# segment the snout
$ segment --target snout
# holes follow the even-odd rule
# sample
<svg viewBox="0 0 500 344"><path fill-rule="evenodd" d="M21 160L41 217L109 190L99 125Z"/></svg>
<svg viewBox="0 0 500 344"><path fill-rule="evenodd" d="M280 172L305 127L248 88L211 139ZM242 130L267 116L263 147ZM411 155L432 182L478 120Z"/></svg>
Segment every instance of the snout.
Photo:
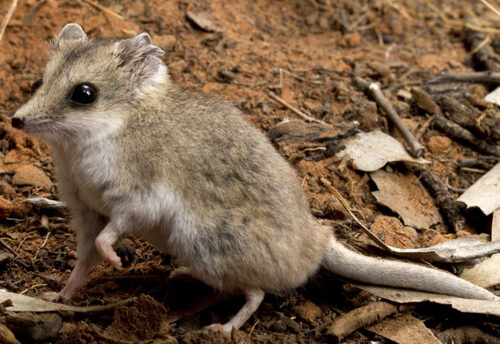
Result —
<svg viewBox="0 0 500 344"><path fill-rule="evenodd" d="M11 119L11 123L14 128L20 129L24 128L25 122L25 118L23 117L14 117Z"/></svg>

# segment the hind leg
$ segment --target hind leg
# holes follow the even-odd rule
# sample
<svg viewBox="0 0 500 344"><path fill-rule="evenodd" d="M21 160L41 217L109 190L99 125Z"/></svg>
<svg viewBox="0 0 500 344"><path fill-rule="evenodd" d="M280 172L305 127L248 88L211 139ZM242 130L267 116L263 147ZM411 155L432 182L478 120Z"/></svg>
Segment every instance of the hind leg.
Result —
<svg viewBox="0 0 500 344"><path fill-rule="evenodd" d="M230 338L233 329L239 329L251 316L258 308L263 300L265 294L263 290L259 289L248 289L244 291L246 302L238 312L238 313L231 318L227 323L223 324L211 324L208 328L220 331L225 337Z"/></svg>

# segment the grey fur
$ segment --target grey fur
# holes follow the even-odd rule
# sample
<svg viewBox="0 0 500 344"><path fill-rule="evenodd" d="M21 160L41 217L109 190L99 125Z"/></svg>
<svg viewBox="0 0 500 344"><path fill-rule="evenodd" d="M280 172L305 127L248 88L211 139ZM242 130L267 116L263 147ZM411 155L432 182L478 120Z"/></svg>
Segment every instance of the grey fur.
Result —
<svg viewBox="0 0 500 344"><path fill-rule="evenodd" d="M262 300L262 290L277 293L302 285L322 265L344 277L372 283L400 286L472 298L495 299L491 293L449 274L411 264L367 257L348 249L336 242L330 230L316 223L294 170L275 150L265 136L247 123L239 110L225 100L183 89L171 81L160 59L164 51L152 45L147 33L129 40L115 42L75 39L78 29L71 26L60 34L58 47L48 62L41 87L30 101L18 110L15 116L25 118L25 131L50 142L53 147L62 199L70 206L73 216L72 225L78 236L79 263L62 294L69 299L84 281L88 269L98 261L99 253L116 267L120 262L113 250L106 248L128 233L135 232L162 250L175 256L190 269L193 276L224 292L245 292L248 302L223 331L241 326ZM86 106L75 106L68 102L68 93L77 83L90 82L100 90L97 103Z"/></svg>

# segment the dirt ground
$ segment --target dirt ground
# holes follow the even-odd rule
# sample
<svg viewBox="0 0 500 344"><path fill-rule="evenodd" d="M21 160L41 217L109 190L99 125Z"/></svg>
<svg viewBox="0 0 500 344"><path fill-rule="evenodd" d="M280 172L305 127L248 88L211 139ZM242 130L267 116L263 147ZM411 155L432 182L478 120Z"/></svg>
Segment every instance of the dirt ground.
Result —
<svg viewBox="0 0 500 344"><path fill-rule="evenodd" d="M0 259L0 288L32 296L62 288L76 262L75 241L66 211L46 211L22 201L36 195L57 200L57 184L49 147L11 127L8 116L30 97L31 85L41 76L49 51L48 43L67 22L78 22L91 37L126 38L144 31L151 35L154 43L166 51L164 59L174 80L181 85L227 98L244 112L248 121L265 133L285 118L300 119L290 109L269 96L270 91L290 104L333 126L339 132L357 122L361 131L381 130L404 142L375 103L353 84L353 75L379 82L386 96L413 134L421 133L420 143L427 149L423 157L432 163L426 167L443 182L453 187L451 193L455 198L499 160L448 137L429 121L430 116L418 109L410 91L443 72L463 72L477 69L462 27L445 22L425 1L299 0L210 1L186 0L98 1L105 9L94 6L92 1L20 0L0 44L0 220L0 258L7 245L16 252L16 258ZM33 323L12 320L0 309L1 318L22 342L83 343L223 343L225 339L202 328L207 324L226 320L237 311L243 299L224 297L195 281L167 281L174 262L137 237L127 237L118 249L126 267L119 272L102 263L91 272L89 285L78 293L73 305L102 305L137 296L138 300L132 305L95 313L60 312L54 325L46 318L41 320L46 336L36 337L24 327ZM402 226L397 214L378 203L371 193L376 187L367 173L358 171L332 154L313 154L315 149L284 140L276 143L281 153L295 165L317 220L335 227L338 237L369 254L381 254L335 200L320 178L326 178L387 244L406 248L423 247L461 236L476 234L489 235L491 219L476 215L456 234L444 219L425 230ZM238 343L329 343L338 340L327 330L339 315L372 302L377 298L348 283L320 273L318 277L299 290L281 295L268 295L257 312L231 339ZM444 306L421 304L394 312L393 319L409 316L420 321L438 338L454 338L454 342L494 342L500 338L498 318L465 314ZM433 1L446 18L461 22L468 14L499 24L498 17L479 1ZM440 90L441 94L449 94L483 112L496 113L496 108L482 100L489 88L478 84L463 84L453 90ZM341 340L346 343L393 343L375 331L363 327ZM445 331L464 327L480 337L438 337ZM385 171L404 174L408 171L399 164L391 164ZM4 18L12 1L0 0L0 18ZM471 168L459 168L460 161L467 158L480 161ZM427 204L419 203L424 212Z"/></svg>

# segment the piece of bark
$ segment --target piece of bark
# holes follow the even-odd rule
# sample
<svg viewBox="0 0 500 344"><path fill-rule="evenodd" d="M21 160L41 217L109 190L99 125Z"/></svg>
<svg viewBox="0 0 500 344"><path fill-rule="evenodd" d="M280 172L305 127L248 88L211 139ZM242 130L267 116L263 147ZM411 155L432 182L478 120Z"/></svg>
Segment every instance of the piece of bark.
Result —
<svg viewBox="0 0 500 344"><path fill-rule="evenodd" d="M450 137L466 143L474 148L478 151L485 154L494 155L500 157L500 148L496 145L489 145L486 141L479 138L472 133L468 130L441 115L436 115L434 118L434 123L440 130L444 132Z"/></svg>
<svg viewBox="0 0 500 344"><path fill-rule="evenodd" d="M465 36L466 46L469 51L475 51L473 55L473 62L476 70L481 71L500 72L500 59L493 49L490 44L484 44L484 43L486 37L484 33L465 28ZM465 19L468 23L474 20L470 17ZM481 45L482 43L482 47L480 49L476 49Z"/></svg>
<svg viewBox="0 0 500 344"><path fill-rule="evenodd" d="M483 114L482 112L471 106L464 104L456 99L456 98L444 95L438 98L438 103L446 115L447 118L467 129L482 138L497 145L496 141L500 139L500 118L497 118L491 113L484 112L484 118L480 119Z"/></svg>
<svg viewBox="0 0 500 344"><path fill-rule="evenodd" d="M483 72L455 73L446 73L432 79L427 82L429 84L434 84L456 82L474 83L495 84L500 84L500 73L496 72L485 71Z"/></svg>
<svg viewBox="0 0 500 344"><path fill-rule="evenodd" d="M462 230L466 222L462 213L456 202L448 191L447 187L433 174L428 170L420 166L413 165L409 168L419 175L420 179L429 191L436 201L444 217L450 225L455 232Z"/></svg>
<svg viewBox="0 0 500 344"><path fill-rule="evenodd" d="M417 107L432 115L442 115L442 112L440 108L434 101L431 95L430 96L427 92L420 88L414 88L410 91L416 103Z"/></svg>
<svg viewBox="0 0 500 344"><path fill-rule="evenodd" d="M462 327L448 329L438 334L437 337L442 343L447 344L460 344L473 343L494 344L498 344L499 338L497 337L482 331L481 329L471 326L460 326Z"/></svg>
<svg viewBox="0 0 500 344"><path fill-rule="evenodd" d="M335 319L332 325L327 329L327 333L340 341L341 340L358 329L370 325L395 313L398 312L398 307L390 303L379 301L361 307L344 314Z"/></svg>

